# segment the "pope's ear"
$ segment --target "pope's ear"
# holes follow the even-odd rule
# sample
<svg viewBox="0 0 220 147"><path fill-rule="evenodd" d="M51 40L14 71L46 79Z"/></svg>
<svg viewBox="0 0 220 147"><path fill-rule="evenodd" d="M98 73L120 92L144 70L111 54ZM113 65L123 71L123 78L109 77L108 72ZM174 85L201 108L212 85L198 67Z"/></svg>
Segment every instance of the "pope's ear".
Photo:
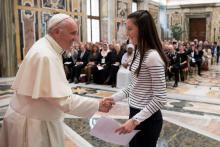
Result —
<svg viewBox="0 0 220 147"><path fill-rule="evenodd" d="M55 27L52 31L53 34L55 35L59 35L61 32L62 31L61 28L57 27Z"/></svg>

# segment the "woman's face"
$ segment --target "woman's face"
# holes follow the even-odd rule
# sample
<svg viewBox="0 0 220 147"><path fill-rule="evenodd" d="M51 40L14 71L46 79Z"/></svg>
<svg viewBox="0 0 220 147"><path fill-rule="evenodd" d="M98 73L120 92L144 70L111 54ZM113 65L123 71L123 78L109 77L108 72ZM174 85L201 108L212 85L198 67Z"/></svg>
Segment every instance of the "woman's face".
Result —
<svg viewBox="0 0 220 147"><path fill-rule="evenodd" d="M98 49L98 47L97 46L93 46L92 50L93 52L93 53L97 51Z"/></svg>
<svg viewBox="0 0 220 147"><path fill-rule="evenodd" d="M130 40L132 44L137 45L138 41L138 27L134 24L132 19L127 19L126 24L127 36L128 34L129 40Z"/></svg>

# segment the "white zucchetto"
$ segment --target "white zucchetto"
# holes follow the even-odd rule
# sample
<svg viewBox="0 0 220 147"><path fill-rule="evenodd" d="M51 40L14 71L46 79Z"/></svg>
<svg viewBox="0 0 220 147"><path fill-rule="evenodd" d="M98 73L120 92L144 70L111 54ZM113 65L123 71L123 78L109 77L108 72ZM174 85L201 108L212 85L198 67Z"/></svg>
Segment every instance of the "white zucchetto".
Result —
<svg viewBox="0 0 220 147"><path fill-rule="evenodd" d="M53 27L57 25L61 22L66 19L70 18L72 17L66 14L58 13L60 14L56 14L52 16L48 22L48 25L47 30L49 30Z"/></svg>

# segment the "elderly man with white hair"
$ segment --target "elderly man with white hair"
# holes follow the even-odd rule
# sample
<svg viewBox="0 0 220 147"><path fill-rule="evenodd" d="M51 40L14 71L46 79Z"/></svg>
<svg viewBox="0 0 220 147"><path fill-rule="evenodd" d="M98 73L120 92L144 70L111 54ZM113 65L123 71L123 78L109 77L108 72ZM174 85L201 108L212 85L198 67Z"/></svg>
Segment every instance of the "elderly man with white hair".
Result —
<svg viewBox="0 0 220 147"><path fill-rule="evenodd" d="M76 39L77 39L78 31L77 25L73 18L65 14L56 14L48 21L48 34L36 42L30 49L24 59L18 71L12 87L15 91L15 93L11 100L9 107L4 117L0 139L0 147L64 147L64 135L62 126L63 120L63 114L66 113L83 117L91 117L96 111L108 112L114 103L113 103L112 99L104 99L99 101L75 95L73 95L65 75L62 62L62 54L65 50L69 50Z"/></svg>

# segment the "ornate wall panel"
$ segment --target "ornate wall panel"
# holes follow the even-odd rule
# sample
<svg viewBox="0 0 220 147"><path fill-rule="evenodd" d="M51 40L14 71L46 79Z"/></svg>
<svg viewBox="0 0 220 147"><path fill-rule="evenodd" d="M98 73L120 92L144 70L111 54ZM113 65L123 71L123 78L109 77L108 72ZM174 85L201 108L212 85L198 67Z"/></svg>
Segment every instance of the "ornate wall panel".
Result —
<svg viewBox="0 0 220 147"><path fill-rule="evenodd" d="M15 75L17 71L17 66L16 51L15 34L14 15L14 0L1 0L0 3L0 46L0 77L8 77L15 76Z"/></svg>
<svg viewBox="0 0 220 147"><path fill-rule="evenodd" d="M46 34L47 23L49 19L53 14L60 13L65 13L70 15L76 20L78 25L79 25L79 34L81 35L82 13L83 13L82 8L82 4L84 0L15 0L15 15L16 37L16 43L17 57L18 63L20 63L25 55L36 40L37 40Z"/></svg>
<svg viewBox="0 0 220 147"><path fill-rule="evenodd" d="M211 27L211 30L213 34L212 38L214 41L218 41L216 40L220 39L220 6L219 8L213 9L213 13L212 18L215 18L213 19L212 19L212 23L210 27Z"/></svg>
<svg viewBox="0 0 220 147"><path fill-rule="evenodd" d="M159 16L160 14L160 6L158 4L150 3L149 4L149 11L152 16L154 20L155 24L156 25L159 36L161 36L161 29L159 17L161 16Z"/></svg>
<svg viewBox="0 0 220 147"><path fill-rule="evenodd" d="M121 43L126 40L127 40L126 31L126 24L125 22L127 17L130 12L131 14L131 1L125 0L117 0L116 3L116 17L115 26L115 30L116 34L115 32L116 37L115 37L117 41Z"/></svg>
<svg viewBox="0 0 220 147"><path fill-rule="evenodd" d="M171 30L171 26L176 24L180 24L181 28L183 29L182 40L189 40L190 29L189 26L189 19L194 18L206 18L206 40L213 42L214 40L216 41L217 40L219 35L220 35L220 17L219 12L220 14L220 8L217 4L215 7L212 3L212 5L205 5L205 4L198 7L197 7L189 5L189 7L188 7L168 8L167 11L168 11L169 19L169 27Z"/></svg>
<svg viewBox="0 0 220 147"><path fill-rule="evenodd" d="M149 7L149 11L152 16L154 20L156 25L159 23L159 13L160 9L159 11L159 6L154 5L150 4Z"/></svg>
<svg viewBox="0 0 220 147"><path fill-rule="evenodd" d="M175 12L171 14L171 26L175 25L179 25L182 24L182 18L180 13L176 12Z"/></svg>

